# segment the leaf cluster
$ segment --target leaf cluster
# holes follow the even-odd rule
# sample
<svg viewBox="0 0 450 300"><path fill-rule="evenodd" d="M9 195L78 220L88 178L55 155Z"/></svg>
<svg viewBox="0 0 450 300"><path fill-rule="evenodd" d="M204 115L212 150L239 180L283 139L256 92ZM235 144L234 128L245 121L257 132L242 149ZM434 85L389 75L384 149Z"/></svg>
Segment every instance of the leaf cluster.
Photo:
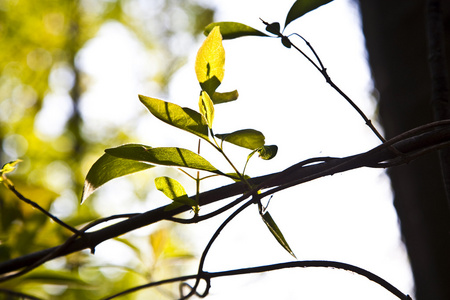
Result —
<svg viewBox="0 0 450 300"><path fill-rule="evenodd" d="M166 101L142 95L138 95L140 100L154 117L169 125L197 136L200 140L205 142L222 154L234 171L230 173L219 170L198 153L179 147L154 147L138 144L129 144L105 150L105 154L96 162L87 174L81 201L83 202L98 188L112 179L147 169L157 166L165 166L192 169L229 177L233 179L247 183L249 191L257 194L247 182L245 172L248 161L256 153L264 160L272 159L277 153L277 145L265 145L265 137L261 132L254 129L243 129L228 133L222 133L214 134L213 127L216 105L237 100L239 92L235 91L222 93L217 91L224 78L225 72L225 50L222 43L222 39L232 39L245 36L269 36L244 24L233 22L221 22L208 25L205 29L206 38L198 51L195 63L195 72L201 89L198 104L198 111ZM198 203L199 187L199 182L209 176L201 178L199 172L194 177L183 170L181 170L196 182L197 192L197 198L188 198L183 186L173 178L165 177L159 177L155 179L155 185L163 194L173 201L170 209L183 205L190 205L197 216L200 208ZM251 150L243 170L239 171L226 154L223 147L223 141ZM314 9L330 1L296 1L287 15L285 23L285 27L294 20ZM294 255L278 227L268 212L264 211L258 198L259 209L262 219L276 239L290 254ZM269 23L263 22L267 25L266 30L282 39L282 43L287 47L291 47L290 41L280 31L279 23Z"/></svg>
<svg viewBox="0 0 450 300"><path fill-rule="evenodd" d="M248 177L245 173L247 163L255 153L259 153L259 157L265 160L269 160L276 156L278 149L276 145L265 145L265 136L261 132L254 129L243 129L228 133L214 134L213 129L215 106L237 100L239 92L235 91L222 93L217 91L224 78L225 72L225 50L222 42L221 25L212 28L198 51L195 64L195 72L201 89L198 104L198 111L169 102L147 96L139 95L140 100L154 117L167 124L196 136L210 145L224 157L235 172L230 173L219 170L201 155L185 148L173 147L154 147L138 144L128 144L105 150L105 154L97 160L87 174L81 201L83 202L98 188L112 179L158 166L165 166L192 169L228 177L234 180L241 181L247 184L249 191L256 193L247 182ZM177 180L164 176L155 179L156 188L174 202L165 209L173 209L183 205L190 205L197 216L200 210L198 197L200 193L199 186L200 181L211 176L201 177L198 171L196 177L189 174L183 170L183 172L196 182L197 192L197 197L193 198L188 197L183 186ZM239 171L226 154L223 147L223 141L252 151L248 155L243 171ZM257 199L262 219L276 239L287 251L295 257L279 228L268 212L263 212L261 202ZM248 27L239 25L238 28L248 30Z"/></svg>
<svg viewBox="0 0 450 300"><path fill-rule="evenodd" d="M224 78L225 62L225 50L222 43L222 37L219 26L215 26L211 31L198 51L195 66L196 75L201 89L198 104L198 111L190 108L180 106L174 103L142 95L139 95L139 99L152 115L163 122L174 127L194 135L211 146L225 158L233 169L232 173L219 170L201 155L188 149L177 147L154 147L138 144L128 144L105 150L105 154L95 162L86 177L82 199L82 203L98 188L107 182L115 178L158 166L165 166L192 169L199 171L205 171L218 175L229 177L235 180L245 181L245 168L241 173L228 158L223 147L223 142L227 142L252 151L248 156L247 161L257 152L261 158L267 160L273 158L277 152L277 147L273 145L265 145L265 136L259 131L252 129L244 129L222 134L214 134L213 129L215 106L237 100L238 96L238 91L224 92L218 92L217 90ZM180 189L184 190L180 183L173 179L164 177L155 179L156 187L175 202L180 203ZM185 196L183 202L198 211L198 204L187 200ZM204 179L199 177L188 175L196 181Z"/></svg>

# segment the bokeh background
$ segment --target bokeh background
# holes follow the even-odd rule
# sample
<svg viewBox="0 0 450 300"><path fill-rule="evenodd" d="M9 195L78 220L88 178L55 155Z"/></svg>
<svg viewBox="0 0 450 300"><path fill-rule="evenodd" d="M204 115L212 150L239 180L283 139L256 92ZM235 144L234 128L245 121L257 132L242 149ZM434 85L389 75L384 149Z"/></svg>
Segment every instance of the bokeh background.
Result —
<svg viewBox="0 0 450 300"><path fill-rule="evenodd" d="M110 182L91 196L83 205L79 204L84 179L90 167L106 148L132 142L156 146L181 146L196 151L197 139L164 124L152 117L137 99L139 93L197 109L199 87L194 70L195 55L204 38L202 29L212 21L239 21L264 31L261 20L282 23L293 1L284 1L116 0L43 1L1 0L0 5L0 156L2 164L20 157L23 161L11 177L18 190L73 226L80 226L99 217L132 212L141 212L169 203L154 187L153 178L163 175L176 177L191 194L195 191L195 184L172 169L158 168ZM326 84L322 76L296 51L284 48L277 39L252 37L224 42L226 54L226 72L220 91L239 90L239 101L216 106L215 133L228 132L245 128L254 128L265 133L267 144L278 144L279 154L271 161L252 159L247 169L250 176L276 172L304 159L319 156L344 156L366 151L380 143L354 110ZM388 178L384 171L362 169L318 180L275 194L268 209L299 259L337 260L365 268L384 278L406 293L413 293L412 276L400 234ZM195 273L201 251L225 217L187 226L163 222L98 245L95 256L86 251L52 261L26 276L0 285L48 299L97 299L148 281ZM357 6L352 1L337 0L291 23L285 33L299 33L313 45L337 85L348 94L377 125L377 108ZM302 298L393 299L392 295L366 279L347 272L324 269L298 269L214 280L210 299L297 299ZM288 261L293 258L281 248L261 221L256 207L251 207L230 224L212 248L205 265L206 270L215 271ZM5 189L0 189L0 257L2 261L62 243L70 234L16 198ZM133 294L122 299L176 299L178 286L172 285ZM225 147L236 164L242 168L249 152L230 146ZM215 166L227 170L228 166L204 145L202 152ZM230 182L222 179L211 179L202 183L203 191ZM293 36L292 41L310 53L300 39Z"/></svg>

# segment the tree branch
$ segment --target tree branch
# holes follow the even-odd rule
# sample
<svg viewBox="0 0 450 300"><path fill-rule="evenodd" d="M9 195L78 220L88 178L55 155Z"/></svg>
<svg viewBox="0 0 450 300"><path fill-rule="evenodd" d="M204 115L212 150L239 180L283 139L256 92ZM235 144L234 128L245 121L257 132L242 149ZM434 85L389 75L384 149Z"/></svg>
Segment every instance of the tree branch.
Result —
<svg viewBox="0 0 450 300"><path fill-rule="evenodd" d="M247 182L259 189L276 188L270 193L325 176L362 167L373 167L388 166L392 160L399 165L396 154L391 151L391 146L399 150L403 155L401 163L409 162L403 158L417 158L417 153L422 153L426 150L443 143L448 149L450 141L450 119L425 125L404 133L367 152L342 158L333 158L306 165L303 161L280 172L249 179ZM166 211L166 206L138 214L126 220L96 231L86 233L76 239L62 250L55 257L63 256L85 249L93 249L102 242L142 227L164 220L169 219L178 214L190 210L190 206L183 206L173 210ZM246 184L239 182L204 192L199 195L199 204L203 206L231 197L244 194L251 194ZM59 246L28 254L5 262L0 263L0 274L6 274L30 265L59 249ZM247 197L241 197L242 201Z"/></svg>

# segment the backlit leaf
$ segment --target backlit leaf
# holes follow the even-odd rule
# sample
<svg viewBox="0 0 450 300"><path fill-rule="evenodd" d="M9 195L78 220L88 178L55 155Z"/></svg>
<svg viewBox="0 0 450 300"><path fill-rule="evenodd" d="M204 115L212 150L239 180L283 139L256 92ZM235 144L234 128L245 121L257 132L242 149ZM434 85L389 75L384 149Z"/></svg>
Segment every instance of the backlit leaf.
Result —
<svg viewBox="0 0 450 300"><path fill-rule="evenodd" d="M213 102L209 96L205 91L202 91L200 97L199 102L199 106L200 112L203 116L205 118L207 125L208 123L209 128L212 128L212 125L214 117L214 106Z"/></svg>
<svg viewBox="0 0 450 300"><path fill-rule="evenodd" d="M236 145L242 147L254 150L263 146L265 141L264 135L260 132L256 130L252 129L246 129L240 130L230 133L226 134L215 134L216 137L225 141Z"/></svg>
<svg viewBox="0 0 450 300"><path fill-rule="evenodd" d="M211 31L198 51L195 64L195 71L199 82L203 90L207 92L209 95L213 95L215 91L222 81L224 76L225 52L222 43L222 38L218 25L211 30Z"/></svg>
<svg viewBox="0 0 450 300"><path fill-rule="evenodd" d="M155 185L158 190L162 192L170 199L176 202L187 205L192 206L196 206L197 204L195 200L188 197L183 186L176 180L165 176L161 177L157 177L155 180Z"/></svg>
<svg viewBox="0 0 450 300"><path fill-rule="evenodd" d="M208 126L201 114L189 108L183 108L175 104L154 98L139 95L140 100L148 109L153 115L164 122L181 129L192 133L208 141Z"/></svg>
<svg viewBox="0 0 450 300"><path fill-rule="evenodd" d="M116 157L105 153L93 164L86 177L81 198L81 203L83 203L94 191L107 182L113 179L147 169L154 167L154 165L133 160ZM131 144L127 147L132 147L135 145Z"/></svg>
<svg viewBox="0 0 450 300"><path fill-rule="evenodd" d="M295 254L293 252L284 237L277 225L270 215L268 211L262 215L262 218L267 227L268 227L270 231L283 248L290 254L295 258L296 258Z"/></svg>
<svg viewBox="0 0 450 300"><path fill-rule="evenodd" d="M315 9L332 1L333 0L297 0L293 5L287 15L285 23L285 28L287 27L289 23L309 12Z"/></svg>
<svg viewBox="0 0 450 300"><path fill-rule="evenodd" d="M176 180L166 176L161 176L163 177L159 177L155 178L155 185L157 189L165 194L169 199L173 200L180 197L184 196L188 196L187 195L183 186Z"/></svg>
<svg viewBox="0 0 450 300"><path fill-rule="evenodd" d="M223 93L215 92L212 97L212 100L214 104L219 104L229 102L236 100L237 100L239 95L237 90L233 90L235 91L227 92Z"/></svg>
<svg viewBox="0 0 450 300"><path fill-rule="evenodd" d="M130 145L125 145L114 148L106 149L105 152L111 155L121 158L167 166L183 167L207 171L218 174L224 174L213 166L205 159L199 155L189 150L175 147L160 147L154 148L143 145L134 144Z"/></svg>
<svg viewBox="0 0 450 300"><path fill-rule="evenodd" d="M4 183L6 186L13 185L11 181L5 175L15 170L17 164L23 161L21 159L17 159L17 160L4 164L1 170L0 171L0 183Z"/></svg>
<svg viewBox="0 0 450 300"><path fill-rule="evenodd" d="M215 22L217 23L212 23L207 26L204 32L206 36L212 31L214 27L219 26L220 28L220 32L222 35L223 39L232 39L245 36L269 36L264 33L244 24L236 22Z"/></svg>
<svg viewBox="0 0 450 300"><path fill-rule="evenodd" d="M0 174L6 174L11 172L15 170L17 164L23 161L21 159L17 159L17 160L4 164L1 170L0 169Z"/></svg>
<svg viewBox="0 0 450 300"><path fill-rule="evenodd" d="M264 146L259 149L258 148L259 157L265 160L269 160L276 156L278 149L279 148L275 145L264 145Z"/></svg>

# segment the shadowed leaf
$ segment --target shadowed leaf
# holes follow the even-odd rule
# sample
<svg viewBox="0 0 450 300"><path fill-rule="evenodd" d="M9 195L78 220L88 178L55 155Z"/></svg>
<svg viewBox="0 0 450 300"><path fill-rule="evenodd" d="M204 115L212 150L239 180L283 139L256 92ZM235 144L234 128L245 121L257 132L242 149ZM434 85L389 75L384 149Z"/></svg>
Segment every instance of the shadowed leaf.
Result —
<svg viewBox="0 0 450 300"><path fill-rule="evenodd" d="M245 130L240 130L227 134L215 134L216 137L225 141L236 145L242 147L249 149L254 150L263 146L265 139L264 135L260 132L256 130L252 129L243 129Z"/></svg>
<svg viewBox="0 0 450 300"><path fill-rule="evenodd" d="M234 91L222 93L216 92L213 94L212 98L211 98L214 104L219 104L229 102L236 100L237 100L239 95L237 90L234 90Z"/></svg>
<svg viewBox="0 0 450 300"><path fill-rule="evenodd" d="M309 12L315 9L332 1L333 0L297 0L293 5L287 15L285 23L285 29L287 27L289 23Z"/></svg>
<svg viewBox="0 0 450 300"><path fill-rule="evenodd" d="M280 28L280 24L277 22L273 22L275 23L271 23L266 26L266 30L269 32L274 34L278 36L281 36Z"/></svg>
<svg viewBox="0 0 450 300"><path fill-rule="evenodd" d="M175 147L161 147L153 148L145 145L133 144L132 146L128 145L121 146L114 148L106 149L105 152L111 155L122 158L138 161L168 166L183 167L206 171L222 175L223 173L218 170L205 159L199 155L189 150Z"/></svg>
<svg viewBox="0 0 450 300"><path fill-rule="evenodd" d="M209 34L198 51L195 64L195 70L199 84L200 83L202 90L206 91L209 95L213 95L218 86L220 85L224 77L225 51L222 44L222 37L220 33L219 27L214 27Z"/></svg>
<svg viewBox="0 0 450 300"><path fill-rule="evenodd" d="M269 160L276 156L278 149L279 148L275 145L264 145L264 146L259 149L258 148L259 157L265 160Z"/></svg>
<svg viewBox="0 0 450 300"><path fill-rule="evenodd" d="M245 36L269 36L264 33L244 24L236 22L215 22L217 23L212 23L207 26L206 27L204 32L206 36L212 31L215 26L220 26L220 32L222 35L223 39L232 39Z"/></svg>
<svg viewBox="0 0 450 300"><path fill-rule="evenodd" d="M282 44L287 48L291 48L292 44L288 38L288 37L283 36L281 39L282 40Z"/></svg>
<svg viewBox="0 0 450 300"><path fill-rule="evenodd" d="M266 224L270 231L276 239L282 246L285 250L295 258L297 257L295 255L289 246L283 235L273 219L272 218L268 212L267 212L262 215L262 218L265 224Z"/></svg>
<svg viewBox="0 0 450 300"><path fill-rule="evenodd" d="M154 166L147 163L116 157L105 153L93 164L86 177L81 198L81 203L83 203L94 191L107 182L113 179L147 169L154 167ZM131 147L134 145L132 144L126 145Z"/></svg>
<svg viewBox="0 0 450 300"><path fill-rule="evenodd" d="M189 108L183 108L175 104L154 98L139 95L140 100L148 109L153 115L164 122L181 129L192 133L208 141L208 126L201 114Z"/></svg>

